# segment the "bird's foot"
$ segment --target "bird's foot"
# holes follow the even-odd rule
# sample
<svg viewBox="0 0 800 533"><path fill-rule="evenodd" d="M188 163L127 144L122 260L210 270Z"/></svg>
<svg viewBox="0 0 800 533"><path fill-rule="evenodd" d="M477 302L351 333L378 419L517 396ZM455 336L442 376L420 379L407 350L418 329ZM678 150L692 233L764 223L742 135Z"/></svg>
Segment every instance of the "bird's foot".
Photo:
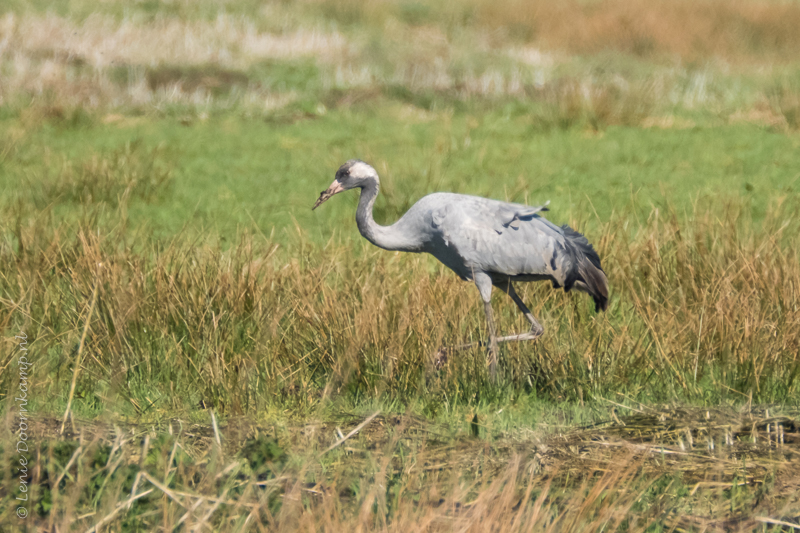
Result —
<svg viewBox="0 0 800 533"><path fill-rule="evenodd" d="M445 347L440 347L436 354L434 356L434 367L436 370L440 370L447 364L448 360L448 349Z"/></svg>
<svg viewBox="0 0 800 533"><path fill-rule="evenodd" d="M535 339L543 335L544 331L544 327L540 324L533 324L529 333L532 337L531 341L532 340Z"/></svg>
<svg viewBox="0 0 800 533"><path fill-rule="evenodd" d="M543 330L537 332L531 331L523 333L510 335L497 338L498 342L502 343L520 341L530 341L535 340L543 334Z"/></svg>

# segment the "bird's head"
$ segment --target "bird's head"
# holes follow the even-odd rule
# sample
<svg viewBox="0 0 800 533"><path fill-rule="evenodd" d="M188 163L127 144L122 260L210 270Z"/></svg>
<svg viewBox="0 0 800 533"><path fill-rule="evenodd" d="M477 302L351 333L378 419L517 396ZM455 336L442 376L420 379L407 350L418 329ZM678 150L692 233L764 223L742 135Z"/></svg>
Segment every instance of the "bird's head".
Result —
<svg viewBox="0 0 800 533"><path fill-rule="evenodd" d="M360 160L352 159L343 164L336 173L335 178L327 190L321 192L320 196L312 208L312 210L316 208L334 195L340 192L355 188L361 188L373 183L379 184L379 178L377 173L373 167L366 163Z"/></svg>

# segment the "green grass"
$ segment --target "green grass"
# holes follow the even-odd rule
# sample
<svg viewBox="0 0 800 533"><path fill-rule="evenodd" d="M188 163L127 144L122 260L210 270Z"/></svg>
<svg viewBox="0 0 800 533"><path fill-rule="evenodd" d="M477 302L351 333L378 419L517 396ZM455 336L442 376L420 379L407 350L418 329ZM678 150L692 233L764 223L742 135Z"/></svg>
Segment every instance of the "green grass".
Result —
<svg viewBox="0 0 800 533"><path fill-rule="evenodd" d="M113 157L133 141L157 163L173 173L169 189L148 200L133 198L128 205L129 231L166 238L188 230L231 240L241 228L273 234L279 243L291 245L295 223L318 245L335 235L344 242L360 240L353 219L356 194L329 204L313 214L309 208L343 161L356 156L374 164L381 174L383 193L377 204L377 220L389 224L418 199L433 191L451 191L521 202L551 201L551 218L559 223L575 221L590 228L620 212L644 221L654 207L672 206L683 221L694 206L745 200L756 223L763 218L772 201L796 194L798 186L797 152L799 141L760 126L745 124L672 130L611 127L598 134L580 129L537 132L536 117L519 108L479 113L444 111L430 113L430 120L412 124L402 118L403 107L391 102L362 111L338 111L288 124L225 115L184 125L174 117L131 119L132 124L102 124L96 116L74 127L45 120L13 143L3 159L0 181L6 206L17 198L41 210L50 205L66 221L77 213L73 201L40 191L64 179L65 165L80 165L94 158ZM3 120L1 134L8 139L19 122L14 118Z"/></svg>

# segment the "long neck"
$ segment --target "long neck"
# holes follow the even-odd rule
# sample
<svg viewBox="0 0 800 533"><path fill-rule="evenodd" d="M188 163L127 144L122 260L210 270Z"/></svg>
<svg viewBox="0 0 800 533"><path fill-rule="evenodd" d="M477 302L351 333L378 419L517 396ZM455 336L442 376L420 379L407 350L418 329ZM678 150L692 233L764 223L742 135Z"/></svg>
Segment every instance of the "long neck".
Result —
<svg viewBox="0 0 800 533"><path fill-rule="evenodd" d="M402 224L402 220L391 226L381 226L374 221L373 214L373 207L379 191L379 185L377 181L371 181L362 188L356 215L356 219L359 231L365 238L375 245L386 250L416 252L421 251L421 236L406 224Z"/></svg>

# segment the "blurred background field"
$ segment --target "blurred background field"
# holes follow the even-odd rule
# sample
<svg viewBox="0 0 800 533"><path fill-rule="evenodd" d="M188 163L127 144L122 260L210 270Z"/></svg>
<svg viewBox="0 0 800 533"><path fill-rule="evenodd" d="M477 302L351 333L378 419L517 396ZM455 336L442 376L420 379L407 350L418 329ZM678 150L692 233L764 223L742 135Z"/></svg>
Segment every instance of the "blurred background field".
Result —
<svg viewBox="0 0 800 533"><path fill-rule="evenodd" d="M77 1L57 2L7 0L0 7L0 320L6 340L0 355L4 464L11 464L18 373L14 335L24 330L33 356L31 407L36 415L36 509L27 525L53 530L150 530L154 528L434 530L785 530L800 522L797 409L800 404L800 218L800 2L769 0L456 1ZM467 352L437 371L432 356L440 345L475 340L486 333L476 291L429 257L383 252L363 241L354 225L355 193L340 196L313 212L309 209L341 163L353 157L371 162L382 176L377 222L390 224L425 193L444 190L530 203L552 202L548 219L583 231L599 251L612 288L609 312L596 316L588 299L532 284L520 291L547 330L537 343L503 347L500 385L489 383L482 351ZM3 467L0 524L21 527L12 507L16 469ZM522 329L525 322L502 293L493 300L502 332ZM320 454L375 410L382 413L359 434Z"/></svg>
<svg viewBox="0 0 800 533"><path fill-rule="evenodd" d="M614 212L635 211L646 218L653 206L666 201L681 213L698 201L747 198L759 219L773 198L789 193L797 177L795 160L800 113L799 35L800 7L794 2L566 2L556 7L546 2L456 2L452 5L406 2L90 2L6 4L2 18L2 85L4 201L34 202L40 211L62 193L65 172L72 176L72 198L93 158L111 158L129 142L142 144L139 157L152 159L171 173L170 188L128 206L132 224L160 237L198 228L231 237L238 227L276 228L278 241L292 242L280 231L298 222L316 243L326 241L350 214L353 203L339 202L314 217L306 208L309 192L321 189L339 163L355 155L374 163L383 176L384 194L378 205L387 222L428 191L447 189L516 200L549 198L566 220L594 214L604 221ZM169 152L147 155L157 146Z"/></svg>

